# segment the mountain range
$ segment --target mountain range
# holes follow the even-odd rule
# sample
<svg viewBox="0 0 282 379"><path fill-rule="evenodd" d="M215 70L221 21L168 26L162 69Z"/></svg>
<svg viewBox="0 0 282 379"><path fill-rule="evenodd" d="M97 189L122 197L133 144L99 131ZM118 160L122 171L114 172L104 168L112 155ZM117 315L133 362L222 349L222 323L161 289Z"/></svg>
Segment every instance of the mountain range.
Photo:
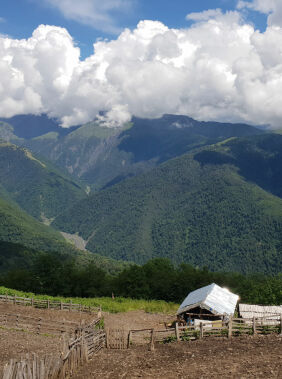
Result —
<svg viewBox="0 0 282 379"><path fill-rule="evenodd" d="M155 120L133 118L132 122L111 130L97 120L81 126L66 129L44 116L20 116L10 119L2 119L0 126L0 197L2 220L9 220L5 228L0 228L0 239L11 242L20 242L35 249L55 249L49 241L76 249L65 241L59 231L80 239L87 250L95 254L96 259L102 255L111 259L142 263L153 257L170 257L174 263L186 262L201 267L206 266L213 270L276 273L282 270L282 175L282 135L269 133L248 125L197 121L185 116L167 115ZM36 244L31 242L37 239L28 231L28 226L40 236ZM18 235L15 225L27 226ZM44 233L50 233L50 239L44 239Z"/></svg>
<svg viewBox="0 0 282 379"><path fill-rule="evenodd" d="M27 148L36 154L47 159L82 182L87 184L94 191L110 186L128 177L134 176L155 167L163 162L187 152L195 148L215 143L234 136L244 136L262 133L263 132L249 125L208 122L200 122L186 116L165 115L159 119L143 119L133 118L131 123L123 125L119 128L109 128L98 122L92 122L81 126L68 129L61 128L52 123L48 124L44 116L42 128L41 117L31 116L31 123L26 115L22 117L22 125L18 116L16 127L7 120L0 125L0 137L8 141ZM29 131L29 124L33 125L31 131L35 129L36 119L38 123L38 131L45 132L32 138L30 134L36 134Z"/></svg>

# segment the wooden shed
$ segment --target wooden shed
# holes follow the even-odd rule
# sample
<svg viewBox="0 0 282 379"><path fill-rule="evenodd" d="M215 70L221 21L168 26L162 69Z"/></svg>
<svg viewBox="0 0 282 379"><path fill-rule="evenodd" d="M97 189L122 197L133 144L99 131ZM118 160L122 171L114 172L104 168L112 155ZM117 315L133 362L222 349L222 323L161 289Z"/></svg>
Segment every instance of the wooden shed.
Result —
<svg viewBox="0 0 282 379"><path fill-rule="evenodd" d="M180 306L177 312L177 316L189 323L195 320L220 320L224 318L227 319L231 316L233 316L239 296L231 292L227 289L221 287L214 283L196 290L188 294Z"/></svg>

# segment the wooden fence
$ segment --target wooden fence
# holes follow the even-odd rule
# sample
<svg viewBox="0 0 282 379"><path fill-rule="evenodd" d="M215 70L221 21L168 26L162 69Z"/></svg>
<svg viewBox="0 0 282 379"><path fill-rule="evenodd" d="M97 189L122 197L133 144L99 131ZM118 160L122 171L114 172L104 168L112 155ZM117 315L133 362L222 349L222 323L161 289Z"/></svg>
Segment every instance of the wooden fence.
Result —
<svg viewBox="0 0 282 379"><path fill-rule="evenodd" d="M99 318L101 316L101 307L95 307L87 306L80 304L76 304L71 301L69 303L65 303L61 301L39 299L5 295L0 295L0 303L7 303L16 305L31 306L37 308L49 309L64 310L80 312L97 313Z"/></svg>
<svg viewBox="0 0 282 379"><path fill-rule="evenodd" d="M13 328L33 332L40 334L45 333L55 334L56 335L64 333L72 333L80 327L80 324L74 322L66 321L58 321L50 320L42 318L36 318L21 314L1 313L0 316L0 326L7 328Z"/></svg>
<svg viewBox="0 0 282 379"><path fill-rule="evenodd" d="M41 358L33 354L33 356L18 360L13 359L5 366L3 374L3 379L58 379L58 378L62 379L71 377L79 366L80 366L87 362L92 355L98 352L101 348L105 346L105 332L101 329L93 329L100 320L96 319L91 324L84 328L76 329L76 337L64 343L63 353L60 357L48 356Z"/></svg>
<svg viewBox="0 0 282 379"><path fill-rule="evenodd" d="M202 322L197 326L179 326L177 322L174 328L168 328L163 330L145 329L127 331L127 337L126 337L120 333L118 338L123 339L123 342L119 341L119 345L124 347L126 343L128 349L131 345L148 344L151 350L154 342L164 342L199 339L212 336L217 337L226 337L230 338L241 335L254 335L261 334L280 333L282 336L282 315L280 315L274 321L272 316L261 318L246 319L236 318L230 318L230 320L225 322L218 322L214 324ZM113 330L109 330L107 334L110 336L108 338L111 342ZM110 341L107 347L113 348ZM118 349L118 343L113 347Z"/></svg>

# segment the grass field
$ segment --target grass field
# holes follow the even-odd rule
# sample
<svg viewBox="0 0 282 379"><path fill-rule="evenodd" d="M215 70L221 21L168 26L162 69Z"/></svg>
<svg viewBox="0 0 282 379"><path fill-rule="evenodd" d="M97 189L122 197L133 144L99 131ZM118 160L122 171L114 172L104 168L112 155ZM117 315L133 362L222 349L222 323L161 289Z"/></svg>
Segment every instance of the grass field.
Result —
<svg viewBox="0 0 282 379"><path fill-rule="evenodd" d="M143 310L150 313L175 313L180 305L174 303L157 300L138 300L127 298L117 297L114 299L108 297L86 298L73 298L53 297L45 295L36 295L32 293L24 292L6 288L4 287L0 287L0 295L4 295L25 297L39 299L46 299L62 301L66 303L72 301L73 303L82 304L88 306L101 306L103 311L106 311L111 313L126 312L136 310Z"/></svg>

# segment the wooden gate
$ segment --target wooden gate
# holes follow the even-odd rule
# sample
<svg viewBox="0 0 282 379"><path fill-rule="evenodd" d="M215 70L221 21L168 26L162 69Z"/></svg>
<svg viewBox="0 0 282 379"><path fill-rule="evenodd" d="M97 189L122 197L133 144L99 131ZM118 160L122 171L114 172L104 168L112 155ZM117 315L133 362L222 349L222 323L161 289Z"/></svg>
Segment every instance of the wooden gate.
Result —
<svg viewBox="0 0 282 379"><path fill-rule="evenodd" d="M128 331L120 329L107 329L106 332L106 342L107 348L114 349L126 349L128 344Z"/></svg>

